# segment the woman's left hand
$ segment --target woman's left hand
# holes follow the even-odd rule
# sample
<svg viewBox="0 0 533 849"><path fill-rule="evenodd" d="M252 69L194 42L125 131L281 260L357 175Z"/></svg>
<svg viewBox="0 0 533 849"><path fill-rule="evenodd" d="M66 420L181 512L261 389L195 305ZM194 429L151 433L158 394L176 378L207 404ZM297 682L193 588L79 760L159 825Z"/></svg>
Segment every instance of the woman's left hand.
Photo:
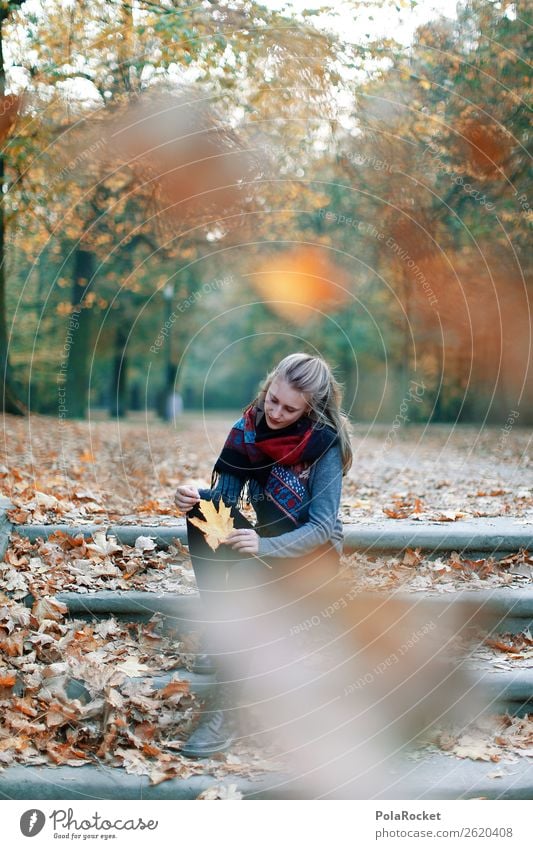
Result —
<svg viewBox="0 0 533 849"><path fill-rule="evenodd" d="M254 529L245 528L243 529L235 529L227 536L224 542L230 545L233 549L244 553L253 554L257 554L259 549L259 542L260 538Z"/></svg>

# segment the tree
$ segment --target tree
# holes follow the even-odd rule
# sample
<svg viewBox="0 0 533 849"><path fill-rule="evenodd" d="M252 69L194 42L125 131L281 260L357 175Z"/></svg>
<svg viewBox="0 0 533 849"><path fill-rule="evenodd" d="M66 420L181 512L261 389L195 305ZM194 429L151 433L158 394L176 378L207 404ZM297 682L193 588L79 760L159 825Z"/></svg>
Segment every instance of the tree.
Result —
<svg viewBox="0 0 533 849"><path fill-rule="evenodd" d="M9 357L6 311L5 242L5 218L4 214L5 198L4 189L5 161L4 152L0 149L0 302L0 362L1 408L4 412L20 415L24 412L24 405L19 401L13 386ZM4 25L12 9L21 7L26 0L10 0L10 2L3 2L0 6L0 102L4 119L0 141L8 134L13 121L9 120L6 127L5 121L6 115L9 119L14 111L15 118L18 105L17 101L6 96L6 87L4 57Z"/></svg>
<svg viewBox="0 0 533 849"><path fill-rule="evenodd" d="M25 17L22 12L12 27L24 29L16 62L26 70L34 105L43 105L34 116L39 132L26 126L11 145L12 168L17 177L10 206L14 219L31 212L28 232L36 235L27 255L37 257L48 240L60 238L66 255L63 271L72 274L71 299L51 300L66 323L75 310L79 323L68 359L68 415L82 415L87 401L87 365L96 327L95 315L109 304L126 304L126 298L119 298L114 267L119 270L126 287L139 284L139 274L125 273L121 244L140 234L152 241L161 261L205 248L207 236L218 231L217 239L241 239L247 212L264 190L252 155L248 178L240 189L240 215L223 215L221 207L205 202L203 208L171 220L145 213L154 209L154 182L129 169L128 157L110 157L97 146L108 115L114 121L131 97L150 87L157 76L167 89L184 89L184 70L202 86L201 95L216 102L224 133L242 159L259 135L262 122L273 127L281 115L302 121L327 109L329 89L336 84L334 65L337 57L328 38L302 21L296 22L255 3L220 4L215 10L190 2L161 6L148 2L82 2L65 7L59 0L44 0L41 10ZM118 351L129 335L116 327L112 357L123 362L125 350ZM237 137L230 126L240 121L258 125L256 129L241 128ZM123 370L114 370L124 399L127 394ZM269 138L281 140L284 131L274 130ZM66 15L69 35L66 43L63 35ZM104 264L111 274L100 273ZM28 146L33 146L33 156L28 156ZM188 285L197 285L189 274ZM113 310L117 321L120 307ZM295 96L299 115L295 115Z"/></svg>

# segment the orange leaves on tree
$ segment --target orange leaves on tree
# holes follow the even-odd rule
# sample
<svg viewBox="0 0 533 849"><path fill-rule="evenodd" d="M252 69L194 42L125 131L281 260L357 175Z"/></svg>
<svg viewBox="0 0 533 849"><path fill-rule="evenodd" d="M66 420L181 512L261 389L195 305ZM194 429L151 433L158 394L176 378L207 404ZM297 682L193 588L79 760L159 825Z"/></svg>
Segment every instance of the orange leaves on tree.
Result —
<svg viewBox="0 0 533 849"><path fill-rule="evenodd" d="M513 136L495 122L491 122L487 120L469 116L461 121L458 128L460 144L463 148L464 154L470 168L475 173L484 177L495 177L505 165L508 159L514 143Z"/></svg>
<svg viewBox="0 0 533 849"><path fill-rule="evenodd" d="M266 303L273 311L297 324L302 323L338 308L349 300L350 294L347 274L329 259L325 250L312 246L304 246L278 255L262 264L259 268L249 275L251 282Z"/></svg>
<svg viewBox="0 0 533 849"><path fill-rule="evenodd" d="M21 104L21 97L11 94L0 96L0 142L6 139L15 123Z"/></svg>
<svg viewBox="0 0 533 849"><path fill-rule="evenodd" d="M221 500L219 504L218 512L213 502L201 499L200 504L204 519L191 517L190 522L198 528L205 536L206 542L214 552L228 535L234 527L233 521L230 514L230 509Z"/></svg>
<svg viewBox="0 0 533 849"><path fill-rule="evenodd" d="M129 105L121 116L112 120L104 129L105 155L116 161L123 161L139 170L142 182L146 181L146 172L152 175L175 215L184 217L191 204L209 205L220 211L240 200L238 185L245 177L250 166L249 155L238 146L229 129L223 127L223 121L206 102L202 91L192 89L180 95L150 95Z"/></svg>

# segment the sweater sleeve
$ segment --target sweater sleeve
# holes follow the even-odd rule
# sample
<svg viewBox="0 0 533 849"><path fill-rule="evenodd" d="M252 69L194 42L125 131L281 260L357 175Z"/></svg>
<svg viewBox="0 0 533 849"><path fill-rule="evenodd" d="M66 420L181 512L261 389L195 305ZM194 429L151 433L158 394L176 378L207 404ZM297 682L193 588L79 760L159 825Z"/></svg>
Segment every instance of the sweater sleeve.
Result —
<svg viewBox="0 0 533 849"><path fill-rule="evenodd" d="M258 556L263 557L294 557L303 555L331 539L339 512L342 486L342 460L339 445L334 445L317 461L311 485L308 520L298 528L275 537L260 538Z"/></svg>
<svg viewBox="0 0 533 849"><path fill-rule="evenodd" d="M231 505L236 505L241 494L245 481L240 479L236 476L226 473L221 473L215 488L202 488L198 490L201 498L207 500L218 500L221 496L225 503Z"/></svg>

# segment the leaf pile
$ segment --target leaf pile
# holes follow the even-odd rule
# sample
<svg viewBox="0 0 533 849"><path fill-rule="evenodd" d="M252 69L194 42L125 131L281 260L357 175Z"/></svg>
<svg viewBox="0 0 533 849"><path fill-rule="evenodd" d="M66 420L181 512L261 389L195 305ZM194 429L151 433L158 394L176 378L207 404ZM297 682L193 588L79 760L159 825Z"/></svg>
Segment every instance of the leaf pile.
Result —
<svg viewBox="0 0 533 849"><path fill-rule="evenodd" d="M138 536L135 546L119 545L113 537L107 538L104 531L95 533L94 537L72 536L60 531L50 536L46 541L39 539L33 543L27 538L13 533L4 563L0 563L0 581L4 591L17 600L31 593L35 597L68 590L83 593L99 590L124 590L133 589L154 592L168 591L181 594L195 592L196 586L187 550L178 540L165 551L156 550L155 543L149 538Z"/></svg>
<svg viewBox="0 0 533 849"><path fill-rule="evenodd" d="M516 762L522 757L533 757L533 717L516 717L505 714L488 716L479 719L468 728L458 731L451 726L437 730L428 738L428 742L439 749L463 759L487 761L496 763L501 761ZM500 774L495 774L491 777L500 777Z"/></svg>
<svg viewBox="0 0 533 849"><path fill-rule="evenodd" d="M499 586L511 586L516 587L529 585L533 579L533 556L525 549L499 560L491 556L474 560L455 552L433 560L423 556L421 549L408 549L399 556L374 557L358 552L342 557L345 579L360 590L377 590L381 591L402 589L417 592L431 592L442 593Z"/></svg>
<svg viewBox="0 0 533 849"><path fill-rule="evenodd" d="M0 768L16 763L78 766L91 762L124 769L130 773L149 776L151 783L156 784L171 778L207 773L219 777L231 774L252 774L279 767L254 749L241 745L202 764L179 755L180 742L186 739L199 715L201 703L189 690L189 684L174 671L183 666L183 644L164 636L156 616L147 624L118 622L114 619L88 623L81 620L64 620L66 607L47 597L38 598L31 610L4 596L0 598L0 711ZM170 671L174 672L166 686L156 690L150 676ZM69 698L68 691L73 679L78 682L79 698Z"/></svg>
<svg viewBox="0 0 533 849"><path fill-rule="evenodd" d="M510 671L518 669L533 669L533 638L530 631L526 631L518 634L508 633L502 633L494 637L489 636L484 639L482 644L477 646L471 653L469 659L469 665L473 668L486 670L489 666L493 672L504 671Z"/></svg>

